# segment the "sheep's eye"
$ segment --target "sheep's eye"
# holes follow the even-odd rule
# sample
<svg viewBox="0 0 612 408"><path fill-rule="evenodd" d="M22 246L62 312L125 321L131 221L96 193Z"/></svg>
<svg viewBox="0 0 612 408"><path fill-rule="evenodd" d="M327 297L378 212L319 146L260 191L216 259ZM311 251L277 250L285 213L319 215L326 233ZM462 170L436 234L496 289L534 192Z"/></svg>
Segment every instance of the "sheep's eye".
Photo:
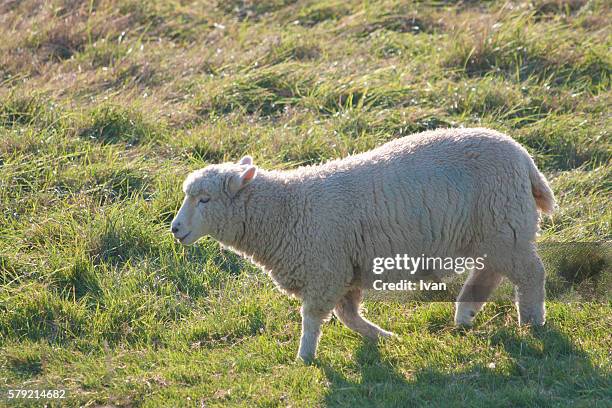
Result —
<svg viewBox="0 0 612 408"><path fill-rule="evenodd" d="M204 204L208 202L209 200L210 202L210 198L208 197L204 198L201 198L199 201L200 204Z"/></svg>

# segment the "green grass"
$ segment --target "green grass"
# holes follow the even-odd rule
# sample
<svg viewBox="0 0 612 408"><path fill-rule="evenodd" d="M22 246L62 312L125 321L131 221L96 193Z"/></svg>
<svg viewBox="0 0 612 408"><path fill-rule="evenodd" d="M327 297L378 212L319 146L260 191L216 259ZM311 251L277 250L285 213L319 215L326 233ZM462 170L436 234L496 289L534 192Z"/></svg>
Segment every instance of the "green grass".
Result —
<svg viewBox="0 0 612 408"><path fill-rule="evenodd" d="M109 0L87 2L27 0L0 5L0 266L0 388L66 389L68 398L56 406L573 406L604 407L612 400L610 265L612 170L611 71L612 11L606 1L463 2L335 1L184 2ZM300 327L299 303L280 294L263 272L208 239L188 249L176 244L166 230L181 201L181 180L190 170L251 154L260 165L270 168L290 168L364 151L389 140L423 130L454 126L486 126L506 132L525 145L552 182L560 207L553 217L543 220L541 240L549 275L548 325L539 329L519 328L510 302L488 304L471 331L452 327L453 304L373 299L365 303L367 317L401 336L374 346L333 320L325 326L317 361L311 367L295 362ZM584 298L581 287L597 285L598 302L565 302ZM604 242L597 255L578 251L576 242ZM12 401L10 405L41 405L39 401ZM576 293L566 294L567 283L576 284Z"/></svg>

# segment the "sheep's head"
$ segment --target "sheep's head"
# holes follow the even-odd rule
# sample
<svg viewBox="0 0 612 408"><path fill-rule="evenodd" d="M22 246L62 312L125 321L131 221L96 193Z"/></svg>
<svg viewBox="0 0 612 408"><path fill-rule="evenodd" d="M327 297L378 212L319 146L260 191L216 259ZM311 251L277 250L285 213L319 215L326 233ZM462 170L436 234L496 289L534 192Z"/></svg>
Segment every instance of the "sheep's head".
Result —
<svg viewBox="0 0 612 408"><path fill-rule="evenodd" d="M257 169L252 163L251 157L246 156L237 163L228 163L212 165L194 172L187 177L183 184L183 188L185 195L182 205L171 224L171 230L176 239L184 245L192 244L205 235L209 235L222 242L230 242L237 237L242 228L244 207L237 198L243 189L252 182L256 175Z"/></svg>

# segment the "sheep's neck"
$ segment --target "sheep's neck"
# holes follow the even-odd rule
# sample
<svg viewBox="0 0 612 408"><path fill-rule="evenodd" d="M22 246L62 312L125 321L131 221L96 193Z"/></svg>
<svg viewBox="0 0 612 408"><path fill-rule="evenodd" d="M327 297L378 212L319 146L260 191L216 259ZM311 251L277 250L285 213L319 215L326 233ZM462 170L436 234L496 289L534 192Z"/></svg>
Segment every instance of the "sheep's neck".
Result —
<svg viewBox="0 0 612 408"><path fill-rule="evenodd" d="M259 180L255 180L246 193L244 199L245 210L244 231L243 235L237 239L234 247L241 252L250 257L259 264L271 267L289 241L289 237L294 231L294 226L298 224L300 211L296 201L295 195L290 192L294 189L285 180L267 175L258 175Z"/></svg>

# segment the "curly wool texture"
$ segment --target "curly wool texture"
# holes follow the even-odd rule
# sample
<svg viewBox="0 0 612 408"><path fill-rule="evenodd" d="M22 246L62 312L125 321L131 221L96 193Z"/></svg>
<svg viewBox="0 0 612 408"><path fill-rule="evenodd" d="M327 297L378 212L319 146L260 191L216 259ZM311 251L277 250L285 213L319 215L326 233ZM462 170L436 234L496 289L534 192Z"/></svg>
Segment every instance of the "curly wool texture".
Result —
<svg viewBox="0 0 612 408"><path fill-rule="evenodd" d="M268 272L284 291L305 295L311 291L322 297L335 290L334 286L346 287L356 283L371 272L373 258L405 253L451 256L481 253L494 239L532 241L538 229L538 208L549 214L554 206L553 196L548 184L525 149L509 137L489 129L444 129L397 139L371 151L318 165L280 172L259 170L256 180L235 197L234 206L244 206L243 233L222 243L249 257Z"/></svg>
<svg viewBox="0 0 612 408"><path fill-rule="evenodd" d="M214 208L203 210L204 218L220 217L208 234L247 257L267 271L281 289L303 299L304 334L300 355L311 356L318 340L317 323L327 318L334 307L345 324L373 338L382 330L358 316L361 288L371 288L374 258L405 254L451 257L489 255L486 271L470 275L458 302L456 322L469 324L484 302L473 301L473 287L484 287L482 296L486 297L504 275L518 287L521 321L543 324L544 272L533 244L538 228L538 209L549 214L555 206L552 190L525 149L509 137L490 129L470 129L446 129L426 132L394 140L373 150L323 164L286 171L267 171L259 169L255 178L228 200L230 211L221 217ZM241 164L226 163L210 166L191 175L185 182L185 193L194 196L204 189L219 188L222 192L246 167Z"/></svg>

